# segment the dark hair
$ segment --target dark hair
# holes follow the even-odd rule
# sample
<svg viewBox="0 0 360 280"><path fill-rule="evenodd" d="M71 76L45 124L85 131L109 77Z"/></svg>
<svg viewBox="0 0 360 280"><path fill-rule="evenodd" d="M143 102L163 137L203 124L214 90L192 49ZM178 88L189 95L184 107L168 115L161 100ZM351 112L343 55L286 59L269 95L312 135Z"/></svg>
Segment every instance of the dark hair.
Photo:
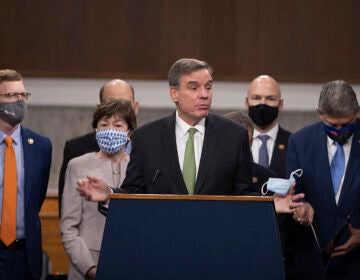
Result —
<svg viewBox="0 0 360 280"><path fill-rule="evenodd" d="M109 83L114 81L115 80L111 80L107 82L101 87L99 94L100 103L104 102L103 96L105 88ZM133 86L128 83L124 81L130 88L132 92L132 100L135 101L135 92ZM124 80L119 80L122 81Z"/></svg>
<svg viewBox="0 0 360 280"><path fill-rule="evenodd" d="M137 127L136 117L134 111L130 102L125 100L119 99L108 99L96 107L96 109L93 115L92 127L95 129L98 123L101 118L106 117L116 116L122 118L127 123L130 133Z"/></svg>
<svg viewBox="0 0 360 280"><path fill-rule="evenodd" d="M4 82L5 81L22 81L23 79L22 75L18 72L14 70L10 69L2 69L4 70L0 70L0 83Z"/></svg>
<svg viewBox="0 0 360 280"><path fill-rule="evenodd" d="M168 74L169 86L172 87L179 89L179 81L180 77L184 74L188 74L198 70L205 69L209 71L210 75L212 75L213 71L212 67L207 63L203 61L198 60L191 58L184 58L177 60L171 67Z"/></svg>
<svg viewBox="0 0 360 280"><path fill-rule="evenodd" d="M318 108L318 112L321 114L326 114L339 117L347 116L351 114L356 113L359 109L359 107L356 95L351 85L346 82L342 80L334 80L336 81L331 81L324 85L321 91L319 99Z"/></svg>

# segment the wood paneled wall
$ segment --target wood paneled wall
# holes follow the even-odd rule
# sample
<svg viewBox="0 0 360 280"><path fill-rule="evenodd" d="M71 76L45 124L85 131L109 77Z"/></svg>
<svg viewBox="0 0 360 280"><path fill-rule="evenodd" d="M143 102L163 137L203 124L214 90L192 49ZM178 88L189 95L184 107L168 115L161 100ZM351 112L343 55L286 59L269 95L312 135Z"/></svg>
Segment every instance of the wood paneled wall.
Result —
<svg viewBox="0 0 360 280"><path fill-rule="evenodd" d="M360 83L360 27L358 20L360 1L354 0L317 0L292 1L240 0L185 0L179 1L157 0L108 0L52 1L48 0L30 1L15 0L2 1L0 11L0 68L8 67L17 69L26 76L51 77L85 77L108 78L114 77L152 79L165 79L172 62L181 57L194 57L205 60L214 66L216 80L238 80L247 81L262 73L269 73L282 82L321 82L341 78L353 83Z"/></svg>

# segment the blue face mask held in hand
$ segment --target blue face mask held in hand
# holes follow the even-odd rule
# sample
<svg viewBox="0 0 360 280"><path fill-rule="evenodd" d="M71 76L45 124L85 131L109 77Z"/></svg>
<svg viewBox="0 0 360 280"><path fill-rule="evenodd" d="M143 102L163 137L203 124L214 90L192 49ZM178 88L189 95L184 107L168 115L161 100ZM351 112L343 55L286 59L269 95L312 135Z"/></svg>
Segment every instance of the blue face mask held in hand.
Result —
<svg viewBox="0 0 360 280"><path fill-rule="evenodd" d="M296 177L301 177L303 173L303 169L297 169L290 174L290 178L289 179L277 178L269 178L268 181L263 184L261 190L262 195L266 195L268 191L271 191L277 194L284 195L286 195L292 185L295 181L295 179L294 175L298 176ZM265 192L265 185L267 190Z"/></svg>

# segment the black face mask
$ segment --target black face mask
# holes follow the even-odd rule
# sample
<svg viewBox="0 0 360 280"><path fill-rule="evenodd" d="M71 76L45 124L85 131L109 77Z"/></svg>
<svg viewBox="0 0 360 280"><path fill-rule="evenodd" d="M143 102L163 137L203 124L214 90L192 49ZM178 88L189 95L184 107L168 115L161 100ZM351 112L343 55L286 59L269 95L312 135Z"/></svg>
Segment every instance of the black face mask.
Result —
<svg viewBox="0 0 360 280"><path fill-rule="evenodd" d="M279 108L278 107L274 107L264 104L258 104L260 105L253 106L249 106L249 115L253 122L258 126L262 128L265 128L271 124L277 117L279 112Z"/></svg>

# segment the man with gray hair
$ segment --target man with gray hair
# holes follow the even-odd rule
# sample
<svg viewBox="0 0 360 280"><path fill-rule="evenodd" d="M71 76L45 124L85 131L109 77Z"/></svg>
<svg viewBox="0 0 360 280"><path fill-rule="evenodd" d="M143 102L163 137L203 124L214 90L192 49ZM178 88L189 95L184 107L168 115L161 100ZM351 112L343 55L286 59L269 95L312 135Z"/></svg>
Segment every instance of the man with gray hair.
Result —
<svg viewBox="0 0 360 280"><path fill-rule="evenodd" d="M238 195L255 194L251 189L251 155L247 131L235 123L220 116L210 113L213 86L212 69L208 63L191 58L183 58L175 62L169 72L169 96L176 106L176 111L170 115L142 126L135 130L131 138L133 146L125 179L120 189L114 189L115 192L161 194L179 194ZM88 178L79 181L78 186L80 193L88 199L95 201L105 201L112 190L99 178L88 176Z"/></svg>
<svg viewBox="0 0 360 280"><path fill-rule="evenodd" d="M288 173L299 168L303 169L303 174L296 186L297 192L305 193L305 204L297 209L293 215L294 220L299 224L299 240L297 244L295 261L296 279L360 279L360 172L360 134L359 105L354 91L350 85L344 81L336 80L326 84L321 91L317 111L320 117L321 121L308 126L293 134L289 139L287 162Z"/></svg>

